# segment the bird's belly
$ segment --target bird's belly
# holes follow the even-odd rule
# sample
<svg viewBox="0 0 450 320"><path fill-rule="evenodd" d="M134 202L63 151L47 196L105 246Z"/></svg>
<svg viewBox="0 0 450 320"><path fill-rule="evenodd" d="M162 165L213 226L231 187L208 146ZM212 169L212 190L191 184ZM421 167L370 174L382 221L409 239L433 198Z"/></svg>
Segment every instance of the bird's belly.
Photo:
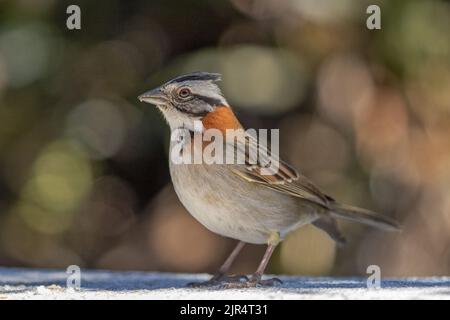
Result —
<svg viewBox="0 0 450 320"><path fill-rule="evenodd" d="M315 219L315 215L311 208L306 208L305 213L299 213L299 203L297 199L248 182L216 165L176 165L170 164L170 168L175 190L180 200L193 217L210 230L221 235L250 243L261 244L266 243L271 233L279 232L282 237L294 228L309 223Z"/></svg>
<svg viewBox="0 0 450 320"><path fill-rule="evenodd" d="M186 208L194 218L211 231L221 235L251 243L256 243L261 244L267 242L267 234L264 229L256 227L250 217L246 215L242 215L232 211L228 210L230 203L212 204L208 199L208 194L204 193L200 199L187 192L177 190L181 201ZM236 204L236 210L238 210L238 206Z"/></svg>

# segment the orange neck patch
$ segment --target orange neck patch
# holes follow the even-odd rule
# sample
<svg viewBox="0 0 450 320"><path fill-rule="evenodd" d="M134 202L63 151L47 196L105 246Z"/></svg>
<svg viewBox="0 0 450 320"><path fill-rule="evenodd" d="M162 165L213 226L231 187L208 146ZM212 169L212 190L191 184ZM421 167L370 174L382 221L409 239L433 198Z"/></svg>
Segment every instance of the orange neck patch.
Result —
<svg viewBox="0 0 450 320"><path fill-rule="evenodd" d="M234 114L231 108L224 106L216 107L216 109L212 112L208 113L202 120L203 126L206 129L210 129L214 128L220 130L224 135L227 129L241 129L242 126Z"/></svg>

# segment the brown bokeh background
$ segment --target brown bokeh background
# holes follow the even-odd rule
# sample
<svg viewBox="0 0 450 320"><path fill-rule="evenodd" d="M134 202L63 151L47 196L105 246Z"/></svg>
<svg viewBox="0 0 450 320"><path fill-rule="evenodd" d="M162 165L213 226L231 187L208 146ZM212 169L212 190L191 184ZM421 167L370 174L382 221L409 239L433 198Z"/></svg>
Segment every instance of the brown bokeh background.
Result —
<svg viewBox="0 0 450 320"><path fill-rule="evenodd" d="M275 273L321 275L363 275L368 265L379 264L384 276L449 275L450 271L450 17L450 3L442 1L278 0L86 1L28 0L6 1L0 2L0 265L57 268L75 264L88 268L190 272L213 272L225 258L236 242L212 234L195 221L179 203L170 183L167 162L169 131L159 113L149 105L137 103L137 95L176 75L199 70L223 73L221 87L245 126L255 128L280 128L282 156L338 200L366 207L395 217L403 223L402 233L387 233L350 223L340 223L350 243L345 248L336 248L324 233L310 226L295 231L277 250L270 267ZM233 271L251 273L264 251L263 245L245 248ZM82 30L66 30L67 6L75 3L82 9ZM382 30L366 29L366 8L370 3L381 6Z"/></svg>

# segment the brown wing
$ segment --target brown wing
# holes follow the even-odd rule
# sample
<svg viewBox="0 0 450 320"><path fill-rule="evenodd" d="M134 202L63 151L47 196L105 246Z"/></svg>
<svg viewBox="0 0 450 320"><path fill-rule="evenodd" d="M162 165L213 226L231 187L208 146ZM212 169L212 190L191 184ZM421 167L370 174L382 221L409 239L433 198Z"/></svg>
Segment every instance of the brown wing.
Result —
<svg viewBox="0 0 450 320"><path fill-rule="evenodd" d="M249 135L245 135L245 138L237 141L233 146L236 153L245 155L245 164L235 167L233 172L247 181L260 184L268 188L313 202L321 206L328 208L330 202L334 202L334 199L319 190L309 179L302 175L294 168L274 155L272 155L268 149L260 145L258 150L258 145L256 139ZM271 164L278 170L269 170Z"/></svg>

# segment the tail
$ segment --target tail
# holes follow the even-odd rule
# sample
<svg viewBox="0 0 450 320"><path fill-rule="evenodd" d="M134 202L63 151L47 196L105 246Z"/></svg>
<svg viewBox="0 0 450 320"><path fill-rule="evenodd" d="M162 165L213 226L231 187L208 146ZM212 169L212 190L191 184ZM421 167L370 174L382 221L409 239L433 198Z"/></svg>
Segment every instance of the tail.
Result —
<svg viewBox="0 0 450 320"><path fill-rule="evenodd" d="M330 211L330 215L335 218L340 218L354 221L376 227L384 230L391 231L400 231L400 226L397 221L389 217L364 209L343 204L333 203L332 208Z"/></svg>

